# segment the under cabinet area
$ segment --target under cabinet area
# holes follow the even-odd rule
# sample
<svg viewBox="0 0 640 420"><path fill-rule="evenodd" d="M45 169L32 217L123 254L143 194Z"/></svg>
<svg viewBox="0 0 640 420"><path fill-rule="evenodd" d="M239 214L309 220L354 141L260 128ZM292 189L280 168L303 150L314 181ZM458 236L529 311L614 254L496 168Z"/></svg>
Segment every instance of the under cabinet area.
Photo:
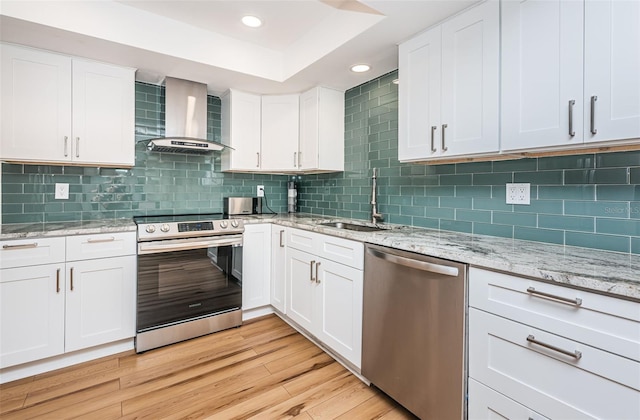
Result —
<svg viewBox="0 0 640 420"><path fill-rule="evenodd" d="M399 48L399 67L401 82L399 86L399 161L406 162L440 159L464 155L499 153L499 1L490 0L458 15L401 44Z"/></svg>
<svg viewBox="0 0 640 420"><path fill-rule="evenodd" d="M516 404L547 418L592 418L631 419L640 418L640 311L637 303L561 286L471 267L469 274L469 377L501 396L490 397L481 388L469 386L469 418L484 418L483 411L492 404L500 405L493 411L501 412L502 406Z"/></svg>
<svg viewBox="0 0 640 420"><path fill-rule="evenodd" d="M286 230L287 238L286 263L286 316L315 337L359 370L361 366L363 277L363 257L364 247L362 243L312 232L290 228Z"/></svg>
<svg viewBox="0 0 640 420"><path fill-rule="evenodd" d="M136 261L135 232L72 236L66 237L3 241L0 256L2 264L0 284L0 367L4 368L133 337L135 333L135 305Z"/></svg>
<svg viewBox="0 0 640 420"><path fill-rule="evenodd" d="M136 70L9 44L2 44L1 52L2 120L2 130L0 160L20 162L133 167L135 158L134 122L135 112L135 91L134 78Z"/></svg>

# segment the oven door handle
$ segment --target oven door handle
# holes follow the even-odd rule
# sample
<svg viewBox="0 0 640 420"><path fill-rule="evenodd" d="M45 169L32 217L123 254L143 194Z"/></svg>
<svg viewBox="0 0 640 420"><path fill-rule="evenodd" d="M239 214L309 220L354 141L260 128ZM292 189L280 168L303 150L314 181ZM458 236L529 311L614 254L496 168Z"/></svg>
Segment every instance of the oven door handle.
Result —
<svg viewBox="0 0 640 420"><path fill-rule="evenodd" d="M195 241L176 243L177 242L169 243L155 243L151 242L138 244L138 255L177 251L226 246L242 246L242 237L234 236L233 238L217 239Z"/></svg>

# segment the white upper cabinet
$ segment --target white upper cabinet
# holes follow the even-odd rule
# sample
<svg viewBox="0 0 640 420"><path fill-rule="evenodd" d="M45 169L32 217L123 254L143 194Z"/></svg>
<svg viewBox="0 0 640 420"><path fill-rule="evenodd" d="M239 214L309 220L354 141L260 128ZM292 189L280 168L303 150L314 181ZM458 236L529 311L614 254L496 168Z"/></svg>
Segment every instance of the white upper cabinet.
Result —
<svg viewBox="0 0 640 420"><path fill-rule="evenodd" d="M223 171L256 171L260 169L261 120L261 96L229 89L221 98L221 112L222 116L221 129L222 143L231 146L233 150L225 149L222 154L221 162Z"/></svg>
<svg viewBox="0 0 640 420"><path fill-rule="evenodd" d="M316 87L300 95L300 136L298 162L298 170L305 172L335 172L344 170L344 117L345 107L344 92L324 87Z"/></svg>
<svg viewBox="0 0 640 420"><path fill-rule="evenodd" d="M539 0L502 1L502 107L501 132L502 150L509 151L532 149L584 147L587 143L636 138L640 137L640 5L637 1L588 0L584 1Z"/></svg>
<svg viewBox="0 0 640 420"><path fill-rule="evenodd" d="M261 170L293 171L297 169L298 163L299 119L299 95L268 95L262 96L261 153Z"/></svg>
<svg viewBox="0 0 640 420"><path fill-rule="evenodd" d="M499 152L499 5L497 1L488 1L468 10L400 45L399 50L400 83L399 92L399 160L409 162Z"/></svg>
<svg viewBox="0 0 640 420"><path fill-rule="evenodd" d="M620 139L640 139L640 3L636 0L588 0L585 4L585 89L583 102L585 108L584 139L586 143Z"/></svg>
<svg viewBox="0 0 640 420"><path fill-rule="evenodd" d="M134 124L135 106L134 70L70 57L19 46L2 44L1 48L2 60L2 133L0 158L4 160L39 163L63 163L85 165L133 166L135 158Z"/></svg>

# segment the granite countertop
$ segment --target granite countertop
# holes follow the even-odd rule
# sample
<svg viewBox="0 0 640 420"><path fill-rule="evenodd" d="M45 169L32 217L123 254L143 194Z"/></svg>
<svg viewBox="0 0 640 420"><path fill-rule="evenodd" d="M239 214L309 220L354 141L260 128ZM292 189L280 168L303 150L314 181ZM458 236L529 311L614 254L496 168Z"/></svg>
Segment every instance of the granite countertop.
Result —
<svg viewBox="0 0 640 420"><path fill-rule="evenodd" d="M388 229L372 232L358 232L322 226L321 223L340 221L369 224L361 221L302 214L297 215L264 215L247 218L246 223L268 222L399 249L466 263L473 266L512 273L583 288L616 296L640 300L640 256L635 255L512 239L387 224L381 224Z"/></svg>
<svg viewBox="0 0 640 420"><path fill-rule="evenodd" d="M60 222L17 224L8 224L0 226L0 240L6 240L26 238L66 236L72 235L104 233L136 231L136 226L132 219L106 219L94 221Z"/></svg>
<svg viewBox="0 0 640 420"><path fill-rule="evenodd" d="M636 255L549 244L536 242L419 228L404 225L382 224L384 231L364 232L339 229L320 225L329 222L342 221L371 225L362 221L307 214L287 214L242 216L246 224L259 223L269 223L308 230L353 240L385 246L465 263L473 266L512 273L583 288L616 296L640 301L640 256ZM82 234L135 231L136 227L131 219L108 219L99 221L1 225L0 230L0 240L40 237L64 236Z"/></svg>

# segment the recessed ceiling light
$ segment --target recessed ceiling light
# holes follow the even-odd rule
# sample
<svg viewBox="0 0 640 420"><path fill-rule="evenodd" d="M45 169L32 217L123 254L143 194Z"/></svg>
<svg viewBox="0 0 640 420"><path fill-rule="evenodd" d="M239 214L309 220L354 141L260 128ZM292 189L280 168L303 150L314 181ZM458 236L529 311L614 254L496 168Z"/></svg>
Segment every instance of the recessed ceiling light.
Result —
<svg viewBox="0 0 640 420"><path fill-rule="evenodd" d="M256 28L261 26L262 22L258 17L250 15L246 15L242 19L243 24L249 27Z"/></svg>
<svg viewBox="0 0 640 420"><path fill-rule="evenodd" d="M369 71L371 67L369 65L365 64L356 64L351 67L351 71L354 72L358 73L365 72Z"/></svg>

